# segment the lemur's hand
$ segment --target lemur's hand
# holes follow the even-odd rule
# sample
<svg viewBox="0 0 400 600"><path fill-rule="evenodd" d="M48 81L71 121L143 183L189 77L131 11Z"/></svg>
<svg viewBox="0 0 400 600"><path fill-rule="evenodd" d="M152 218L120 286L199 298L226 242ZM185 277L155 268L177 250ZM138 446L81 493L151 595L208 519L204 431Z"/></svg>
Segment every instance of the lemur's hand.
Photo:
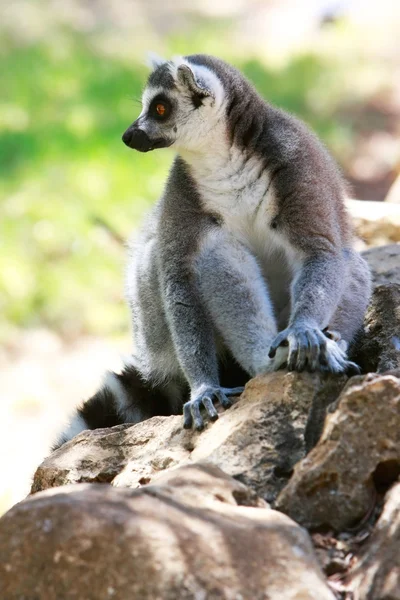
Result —
<svg viewBox="0 0 400 600"><path fill-rule="evenodd" d="M210 420L214 421L218 418L218 414L213 404L213 400L218 400L225 409L230 407L232 404L228 397L240 395L243 391L245 387L228 388L209 386L204 386L199 390L194 392L190 401L186 402L183 408L184 418L184 428L191 428L194 422L195 429L199 431L204 428L204 422L199 408L203 407L206 411Z"/></svg>
<svg viewBox="0 0 400 600"><path fill-rule="evenodd" d="M323 332L319 329L314 327L308 327L305 324L289 327L278 334L271 346L269 353L269 358L274 358L278 348L282 346L288 346L288 353L287 366L288 370L302 371L306 369L309 371L322 370L339 373L340 372L347 372L352 374L360 372L359 368L355 363L348 361L345 351L337 344L338 336L328 330Z"/></svg>

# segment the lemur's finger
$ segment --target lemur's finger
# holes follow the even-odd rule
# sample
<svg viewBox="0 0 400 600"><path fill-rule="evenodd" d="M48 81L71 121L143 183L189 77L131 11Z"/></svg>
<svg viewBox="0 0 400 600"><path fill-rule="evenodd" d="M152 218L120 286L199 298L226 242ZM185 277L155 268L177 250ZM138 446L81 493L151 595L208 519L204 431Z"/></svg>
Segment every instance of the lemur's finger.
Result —
<svg viewBox="0 0 400 600"><path fill-rule="evenodd" d="M308 337L306 333L301 333L301 332L297 334L298 347L296 367L296 370L300 372L304 370L307 364L309 352L309 342Z"/></svg>
<svg viewBox="0 0 400 600"><path fill-rule="evenodd" d="M315 371L318 367L318 360L320 352L320 347L317 336L312 330L308 334L310 349L309 347L308 368L311 372Z"/></svg>
<svg viewBox="0 0 400 600"><path fill-rule="evenodd" d="M210 420L214 421L218 419L218 414L210 397L203 397L202 402L203 405L206 410Z"/></svg>
<svg viewBox="0 0 400 600"><path fill-rule="evenodd" d="M230 401L222 390L216 390L215 393L215 395L218 399L223 408L226 409L232 406L232 402Z"/></svg>
<svg viewBox="0 0 400 600"><path fill-rule="evenodd" d="M291 371L296 370L297 358L298 350L299 346L296 335L292 335L290 338L289 349L288 365L288 369Z"/></svg>
<svg viewBox="0 0 400 600"><path fill-rule="evenodd" d="M186 402L183 407L184 421L184 427L185 429L189 429L192 427L192 423L193 421L191 412L190 407L190 402Z"/></svg>
<svg viewBox="0 0 400 600"><path fill-rule="evenodd" d="M234 396L241 395L243 392L245 388L243 385L242 387L230 388L221 388L222 393L226 395L227 396Z"/></svg>
<svg viewBox="0 0 400 600"><path fill-rule="evenodd" d="M192 416L194 423L194 427L197 431L201 431L204 427L204 422L200 412L200 402L199 400L195 400L191 402L191 408L190 406Z"/></svg>
<svg viewBox="0 0 400 600"><path fill-rule="evenodd" d="M277 350L279 346L288 346L289 344L285 332L281 332L275 339L271 345L270 349L268 354L269 358L274 358Z"/></svg>
<svg viewBox="0 0 400 600"><path fill-rule="evenodd" d="M327 339L323 333L317 330L315 330L315 335L316 335L319 346L319 362L321 366L326 366L329 364L329 360L327 344Z"/></svg>
<svg viewBox="0 0 400 600"><path fill-rule="evenodd" d="M202 430L204 427L204 423L200 411L200 400L196 399L188 402L184 405L183 409L184 413L184 428L191 428L194 423L195 430Z"/></svg>

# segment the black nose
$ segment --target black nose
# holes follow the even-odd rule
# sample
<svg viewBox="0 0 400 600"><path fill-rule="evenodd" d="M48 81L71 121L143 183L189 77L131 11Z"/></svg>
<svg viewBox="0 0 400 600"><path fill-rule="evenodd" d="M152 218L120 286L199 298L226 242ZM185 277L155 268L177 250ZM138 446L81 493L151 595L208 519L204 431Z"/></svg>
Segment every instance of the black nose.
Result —
<svg viewBox="0 0 400 600"><path fill-rule="evenodd" d="M128 128L124 133L122 137L122 141L128 146L129 146L131 137L132 135L132 129L130 128Z"/></svg>
<svg viewBox="0 0 400 600"><path fill-rule="evenodd" d="M137 150L143 152L147 152L152 148L152 144L150 139L146 133L135 125L131 125L125 132L122 137L122 141L129 147Z"/></svg>

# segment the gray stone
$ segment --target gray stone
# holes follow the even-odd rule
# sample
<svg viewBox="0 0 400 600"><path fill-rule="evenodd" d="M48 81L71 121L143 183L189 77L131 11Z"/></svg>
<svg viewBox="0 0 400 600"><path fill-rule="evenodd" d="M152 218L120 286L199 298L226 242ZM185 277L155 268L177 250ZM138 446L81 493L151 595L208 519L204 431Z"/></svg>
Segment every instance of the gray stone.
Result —
<svg viewBox="0 0 400 600"><path fill-rule="evenodd" d="M5 600L39 599L44 600L273 600L335 600L319 569L308 533L284 515L264 507L255 507L252 494L241 484L209 465L195 465L170 471L155 484L132 490L97 484L80 484L41 492L14 507L0 519L0 597Z"/></svg>
<svg viewBox="0 0 400 600"><path fill-rule="evenodd" d="M400 484L398 483L386 494L384 508L371 536L358 559L345 580L345 588L354 592L355 598L365 600L400 600Z"/></svg>
<svg viewBox="0 0 400 600"><path fill-rule="evenodd" d="M272 501L288 480L297 461L304 457L307 448L317 440L322 427L326 406L337 398L347 379L343 376L304 373L298 374L282 371L250 380L241 398L214 423L199 433L182 429L182 416L156 417L132 426L124 426L83 432L48 457L36 471L32 488L32 493L54 486L82 482L109 482L115 485L135 488L151 481L156 474L168 468L198 461L212 462L229 474L248 485L267 501Z"/></svg>
<svg viewBox="0 0 400 600"><path fill-rule="evenodd" d="M304 526L311 529L327 526L339 531L356 524L374 507L377 486L386 486L397 478L400 472L400 380L390 375L371 375L364 378L357 377L354 382L350 381L339 399L337 411L328 415L320 441L306 457L296 465L293 476L278 497L276 507Z"/></svg>

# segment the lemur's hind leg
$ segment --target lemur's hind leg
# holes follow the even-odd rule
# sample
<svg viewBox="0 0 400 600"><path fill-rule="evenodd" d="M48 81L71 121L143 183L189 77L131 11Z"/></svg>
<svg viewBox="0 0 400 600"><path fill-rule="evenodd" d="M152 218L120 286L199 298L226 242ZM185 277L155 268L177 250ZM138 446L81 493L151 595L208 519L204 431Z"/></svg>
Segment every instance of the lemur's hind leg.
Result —
<svg viewBox="0 0 400 600"><path fill-rule="evenodd" d="M268 358L269 347L277 332L277 326L267 285L255 258L243 245L222 231L218 230L210 233L197 260L197 271L199 286L202 298L216 328L232 355L242 368L252 376L269 369L273 361Z"/></svg>
<svg viewBox="0 0 400 600"><path fill-rule="evenodd" d="M119 374L109 372L106 376L102 387L92 397L87 400L77 409L68 426L59 436L57 442L52 446L53 451L86 429L94 429L110 427L125 423L137 423L157 415L181 414L183 402L188 394L187 386L179 382L170 382L157 385L147 383L133 364L127 364Z"/></svg>

